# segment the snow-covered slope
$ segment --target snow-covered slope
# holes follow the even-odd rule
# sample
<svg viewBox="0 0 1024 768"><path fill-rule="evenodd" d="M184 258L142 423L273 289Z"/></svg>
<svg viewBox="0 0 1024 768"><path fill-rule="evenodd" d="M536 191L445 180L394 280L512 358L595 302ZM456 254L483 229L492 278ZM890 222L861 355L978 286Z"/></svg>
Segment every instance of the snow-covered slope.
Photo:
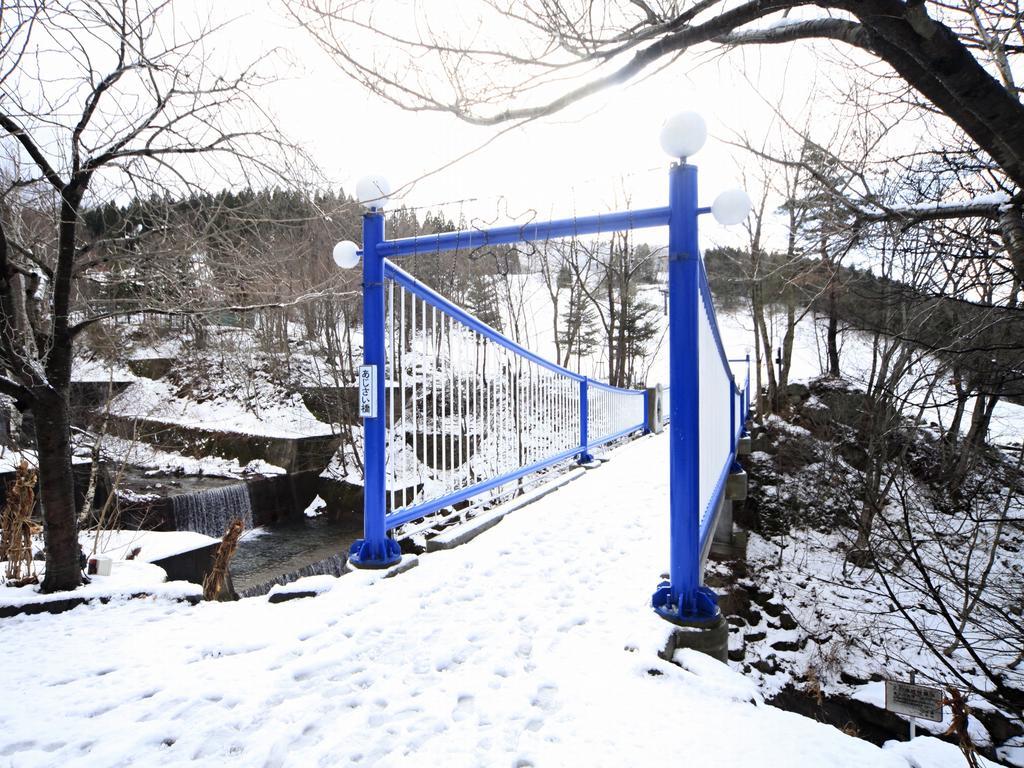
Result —
<svg viewBox="0 0 1024 768"><path fill-rule="evenodd" d="M614 451L608 464L513 515L463 548L423 556L418 567L389 580L367 572L346 575L333 590L314 598L273 605L261 599L190 607L156 600L83 607L62 615L16 618L2 623L5 695L0 702L0 756L14 766L214 765L219 766L639 766L643 765L908 767L908 758L845 735L833 728L762 704L751 682L704 656L681 651L676 666L657 659L669 628L649 608L649 597L667 563L667 435L644 438Z"/></svg>

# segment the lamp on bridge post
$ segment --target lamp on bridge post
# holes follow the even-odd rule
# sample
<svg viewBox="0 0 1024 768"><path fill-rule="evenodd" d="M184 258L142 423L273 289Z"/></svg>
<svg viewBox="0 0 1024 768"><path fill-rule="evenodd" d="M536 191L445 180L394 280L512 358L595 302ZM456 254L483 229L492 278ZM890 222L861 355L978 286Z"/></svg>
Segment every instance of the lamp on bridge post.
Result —
<svg viewBox="0 0 1024 768"><path fill-rule="evenodd" d="M350 546L348 561L352 566L362 568L386 568L400 561L401 553L398 543L387 535L385 500L385 445L386 441L385 400L386 351L384 332L384 260L377 250L377 245L384 240L384 220L383 211L391 191L389 183L381 176L370 176L359 180L356 186L356 196L366 209L363 220L363 246L360 254L355 243L348 241L339 242L334 248L333 259L340 268L355 267L361 255L363 263L363 364L360 368L357 383L360 415L363 419L364 445L364 536Z"/></svg>
<svg viewBox="0 0 1024 768"><path fill-rule="evenodd" d="M670 581L661 583L651 599L655 611L666 620L684 626L703 627L722 622L715 594L701 583L701 541L700 436L700 349L699 336L702 307L699 296L701 267L698 238L698 215L711 212L721 224L735 224L744 220L751 209L747 193L738 190L722 193L710 208L698 208L697 168L686 161L703 147L707 134L704 120L696 113L684 112L667 119L661 134L662 148L679 161L670 168L669 199L668 299L669 315L670 383L672 394L670 401Z"/></svg>

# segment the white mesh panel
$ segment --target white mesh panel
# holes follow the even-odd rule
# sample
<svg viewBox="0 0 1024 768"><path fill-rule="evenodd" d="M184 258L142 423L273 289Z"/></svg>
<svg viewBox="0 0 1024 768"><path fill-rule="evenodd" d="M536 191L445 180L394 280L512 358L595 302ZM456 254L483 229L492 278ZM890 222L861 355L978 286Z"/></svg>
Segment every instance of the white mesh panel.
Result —
<svg viewBox="0 0 1024 768"><path fill-rule="evenodd" d="M701 521L710 512L720 478L731 456L730 411L732 401L730 371L723 359L716 341L709 316L713 309L705 304L702 292L698 291L698 347L700 418L700 461L699 484Z"/></svg>

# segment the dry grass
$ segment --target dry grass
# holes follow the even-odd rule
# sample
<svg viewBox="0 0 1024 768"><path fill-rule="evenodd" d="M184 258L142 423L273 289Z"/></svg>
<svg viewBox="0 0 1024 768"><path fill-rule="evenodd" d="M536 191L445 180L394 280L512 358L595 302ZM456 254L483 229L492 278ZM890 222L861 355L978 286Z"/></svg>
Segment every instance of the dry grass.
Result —
<svg viewBox="0 0 1024 768"><path fill-rule="evenodd" d="M243 521L236 517L230 524L216 552L212 569L204 580L203 587L204 599L221 601L232 600L234 596L228 586L228 569L230 561L235 552L240 537L244 529Z"/></svg>
<svg viewBox="0 0 1024 768"><path fill-rule="evenodd" d="M35 502L36 472L23 460L17 470L14 482L9 488L0 523L0 560L6 560L4 576L6 583L16 587L37 581L32 553L32 534L38 531L39 527L32 522L31 518Z"/></svg>
<svg viewBox="0 0 1024 768"><path fill-rule="evenodd" d="M968 732L968 724L971 710L962 694L957 689L951 687L947 688L949 696L942 703L951 707L952 722L944 735L949 736L956 736L958 740L958 745L963 753L969 768L980 768L976 753L976 748Z"/></svg>

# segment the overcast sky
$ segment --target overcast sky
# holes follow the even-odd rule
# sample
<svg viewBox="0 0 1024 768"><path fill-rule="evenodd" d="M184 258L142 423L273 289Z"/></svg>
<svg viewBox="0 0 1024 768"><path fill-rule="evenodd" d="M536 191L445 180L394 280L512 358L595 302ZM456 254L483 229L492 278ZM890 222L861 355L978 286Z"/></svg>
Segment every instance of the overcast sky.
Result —
<svg viewBox="0 0 1024 768"><path fill-rule="evenodd" d="M657 140L663 119L680 110L696 110L707 119L710 139L694 160L701 168L703 203L708 204L719 191L742 184L741 168L751 160L723 142L743 132L757 142L773 130L772 104L783 94L790 109L799 111L818 87L813 58L803 49L792 46L752 49L697 66L686 58L651 78L603 93L548 119L538 121L503 136L444 171L430 173L494 137L499 129L474 127L448 115L406 112L371 94L341 74L328 55L274 5L256 5L232 27L233 52L241 62L279 45L288 50L294 62L286 81L272 87L265 96L285 131L308 148L330 181L351 191L360 175L381 173L397 188L426 175L403 198L408 206L435 209L445 202L444 213L479 223L529 217L545 218L666 203L668 159ZM726 234L708 218L703 231L705 243L736 240L737 232Z"/></svg>

